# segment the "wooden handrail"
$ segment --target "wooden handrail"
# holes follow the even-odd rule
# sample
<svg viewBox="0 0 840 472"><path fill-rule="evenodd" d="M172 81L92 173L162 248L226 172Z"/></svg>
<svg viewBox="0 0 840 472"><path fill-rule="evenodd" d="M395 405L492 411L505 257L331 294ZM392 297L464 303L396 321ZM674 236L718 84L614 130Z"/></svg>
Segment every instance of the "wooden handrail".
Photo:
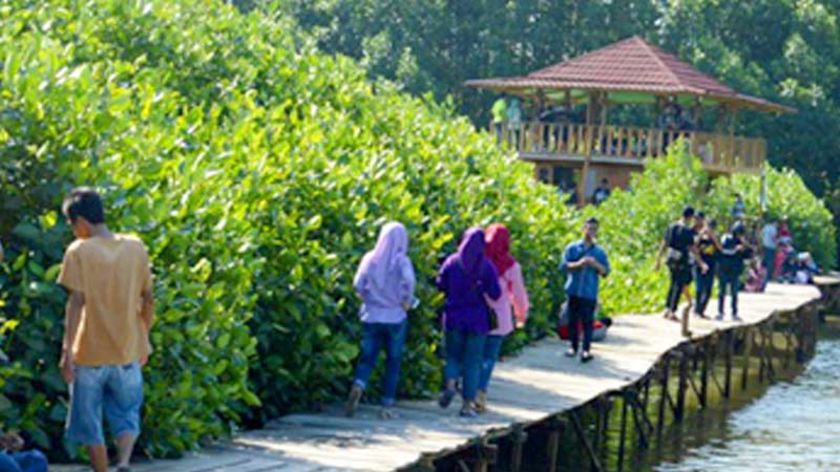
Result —
<svg viewBox="0 0 840 472"><path fill-rule="evenodd" d="M654 158L665 154L669 146L680 140L689 152L701 159L707 169L718 172L735 172L739 171L754 172L760 170L766 159L766 143L764 139L743 137L699 131L682 131L609 125L588 125L570 123L558 124L527 122L518 127L506 126L502 139L520 152L575 157L585 156L591 146L593 156L600 158L616 158L642 161L648 158Z"/></svg>

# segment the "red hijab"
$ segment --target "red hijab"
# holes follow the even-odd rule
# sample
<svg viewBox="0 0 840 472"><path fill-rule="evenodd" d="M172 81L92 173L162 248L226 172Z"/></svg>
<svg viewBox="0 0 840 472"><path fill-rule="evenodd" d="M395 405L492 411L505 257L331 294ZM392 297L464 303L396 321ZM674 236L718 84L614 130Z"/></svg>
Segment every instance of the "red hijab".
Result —
<svg viewBox="0 0 840 472"><path fill-rule="evenodd" d="M508 229L502 224L491 224L486 231L486 237L485 254L495 267L500 277L517 262L510 254L510 234Z"/></svg>

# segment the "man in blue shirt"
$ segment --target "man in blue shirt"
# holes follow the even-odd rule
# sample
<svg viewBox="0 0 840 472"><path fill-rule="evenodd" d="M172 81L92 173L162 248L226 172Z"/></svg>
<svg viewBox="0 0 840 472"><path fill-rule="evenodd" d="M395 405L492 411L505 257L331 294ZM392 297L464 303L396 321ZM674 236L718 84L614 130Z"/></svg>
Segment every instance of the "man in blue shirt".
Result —
<svg viewBox="0 0 840 472"><path fill-rule="evenodd" d="M594 217L586 220L583 231L583 239L572 243L567 246L564 253L561 269L568 274L565 286L565 290L568 297L567 308L569 312L569 335L571 346L566 355L570 357L576 357L578 350L578 325L582 322L584 334L581 356L581 362L589 362L593 357L590 352L593 319L598 297L599 278L607 276L610 270L606 252L595 242L598 229L598 220Z"/></svg>

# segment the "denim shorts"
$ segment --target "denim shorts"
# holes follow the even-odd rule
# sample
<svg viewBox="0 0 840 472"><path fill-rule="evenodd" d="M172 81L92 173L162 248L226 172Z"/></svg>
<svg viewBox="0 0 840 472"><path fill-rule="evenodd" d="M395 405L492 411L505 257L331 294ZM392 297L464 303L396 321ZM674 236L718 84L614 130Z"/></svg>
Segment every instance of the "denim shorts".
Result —
<svg viewBox="0 0 840 472"><path fill-rule="evenodd" d="M139 362L122 365L86 366L76 366L74 370L75 378L70 387L70 405L66 427L66 436L71 443L90 446L105 444L102 424L104 411L111 433L115 437L128 433L132 434L136 437L140 432L140 411L143 401L143 379Z"/></svg>

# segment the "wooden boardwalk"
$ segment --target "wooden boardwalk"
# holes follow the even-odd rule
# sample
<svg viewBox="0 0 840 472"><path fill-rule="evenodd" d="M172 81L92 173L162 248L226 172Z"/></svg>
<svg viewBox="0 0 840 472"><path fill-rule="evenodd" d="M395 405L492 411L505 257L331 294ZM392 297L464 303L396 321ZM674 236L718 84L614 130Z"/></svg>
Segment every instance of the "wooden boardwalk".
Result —
<svg viewBox="0 0 840 472"><path fill-rule="evenodd" d="M413 463L424 453L454 449L491 430L538 421L591 400L606 391L619 389L643 376L661 355L685 340L680 335L680 325L652 315L626 315L616 319L606 342L594 344L595 361L585 364L562 356L566 346L555 338L543 340L524 350L519 356L497 364L489 395L490 411L477 419L460 419L457 414L460 405L457 400L448 410L441 410L433 400L400 402L397 409L398 419L386 421L378 419L378 408L362 404L355 418L344 418L340 404L318 414L294 414L274 420L263 429L239 434L230 443L220 444L176 461L159 461L136 464L132 469L139 472L280 471L386 471ZM795 309L820 296L816 287L772 284L764 294L739 294L741 315L745 323L757 323L769 317L774 311ZM731 321L719 322L694 319L690 321L694 338L734 325ZM61 472L82 472L84 466L56 466L51 469ZM709 312L716 311L715 299Z"/></svg>

